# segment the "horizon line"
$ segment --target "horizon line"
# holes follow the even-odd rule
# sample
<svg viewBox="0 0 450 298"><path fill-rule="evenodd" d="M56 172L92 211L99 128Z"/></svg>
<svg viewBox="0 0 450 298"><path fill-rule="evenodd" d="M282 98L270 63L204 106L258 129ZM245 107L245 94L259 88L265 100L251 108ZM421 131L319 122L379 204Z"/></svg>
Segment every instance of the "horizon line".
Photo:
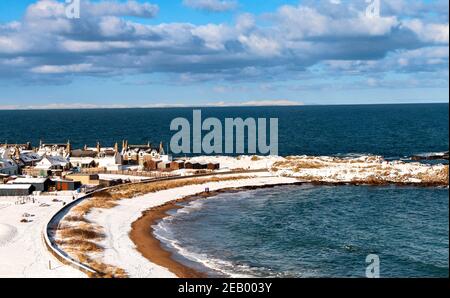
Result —
<svg viewBox="0 0 450 298"><path fill-rule="evenodd" d="M248 107L290 107L313 106L359 106L382 105L400 105L423 104L449 104L449 100L445 101L421 102L416 101L406 102L385 102L363 103L325 103L327 104L312 103L292 102L284 104L283 103L265 104L262 101L261 104L232 103L228 104L203 104L195 105L173 104L163 104L135 106L107 105L88 105L90 104L82 105L64 105L54 104L38 106L3 106L5 107L0 106L0 111L34 111L69 110L108 110L131 109L164 109L187 108L225 108Z"/></svg>

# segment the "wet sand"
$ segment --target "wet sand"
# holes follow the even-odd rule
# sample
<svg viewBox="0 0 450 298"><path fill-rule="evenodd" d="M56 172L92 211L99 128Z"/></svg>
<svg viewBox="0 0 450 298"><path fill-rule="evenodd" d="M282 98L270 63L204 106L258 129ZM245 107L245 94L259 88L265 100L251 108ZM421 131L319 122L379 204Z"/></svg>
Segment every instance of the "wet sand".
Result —
<svg viewBox="0 0 450 298"><path fill-rule="evenodd" d="M129 235L131 240L135 243L137 249L145 258L158 265L166 268L180 278L202 278L207 277L207 275L184 265L173 258L173 253L163 248L162 244L155 236L153 226L166 217L169 216L168 211L181 208L177 204L181 202L186 202L190 199L194 201L195 197L188 197L180 200L176 200L144 211L139 219L132 223L132 228Z"/></svg>

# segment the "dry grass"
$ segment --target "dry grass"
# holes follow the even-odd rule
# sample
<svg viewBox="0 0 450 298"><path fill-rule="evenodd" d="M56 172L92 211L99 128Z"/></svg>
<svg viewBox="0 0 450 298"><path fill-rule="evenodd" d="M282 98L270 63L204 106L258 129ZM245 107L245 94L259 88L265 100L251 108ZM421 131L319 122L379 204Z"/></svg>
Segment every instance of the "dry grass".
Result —
<svg viewBox="0 0 450 298"><path fill-rule="evenodd" d="M326 165L322 163L320 163L316 161L296 160L291 160L287 161L283 161L275 162L273 165L272 170L274 170L280 168L291 168L293 171L298 172L302 169L317 169L325 167Z"/></svg>
<svg viewBox="0 0 450 298"><path fill-rule="evenodd" d="M73 216L68 216L64 217L64 221L73 222L81 222L90 223L87 219L82 216L72 215Z"/></svg>
<svg viewBox="0 0 450 298"><path fill-rule="evenodd" d="M74 239L70 239L66 240L57 240L56 243L61 246L69 246L71 247L76 246L78 251L80 251L99 252L103 250L103 247L99 245L94 242L86 240Z"/></svg>
<svg viewBox="0 0 450 298"><path fill-rule="evenodd" d="M261 158L255 155L254 154L251 158L251 161L259 161Z"/></svg>
<svg viewBox="0 0 450 298"><path fill-rule="evenodd" d="M100 198L94 197L73 208L73 211L80 215L80 214L85 215L89 213L92 209L96 208L105 209L109 209L114 207L118 205L115 203L113 198Z"/></svg>
<svg viewBox="0 0 450 298"><path fill-rule="evenodd" d="M65 229L59 230L61 237L66 238L70 238L87 239L91 240L96 239L103 239L105 235L93 229L77 228L69 228Z"/></svg>

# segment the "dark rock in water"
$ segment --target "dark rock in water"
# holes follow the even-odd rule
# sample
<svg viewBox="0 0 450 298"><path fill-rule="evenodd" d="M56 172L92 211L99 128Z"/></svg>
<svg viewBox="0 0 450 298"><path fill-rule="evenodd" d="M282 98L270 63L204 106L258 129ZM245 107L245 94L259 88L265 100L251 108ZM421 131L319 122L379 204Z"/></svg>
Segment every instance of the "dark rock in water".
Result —
<svg viewBox="0 0 450 298"><path fill-rule="evenodd" d="M411 159L415 161L428 160L449 160L449 153L447 150L447 152L431 154L417 155L412 156Z"/></svg>

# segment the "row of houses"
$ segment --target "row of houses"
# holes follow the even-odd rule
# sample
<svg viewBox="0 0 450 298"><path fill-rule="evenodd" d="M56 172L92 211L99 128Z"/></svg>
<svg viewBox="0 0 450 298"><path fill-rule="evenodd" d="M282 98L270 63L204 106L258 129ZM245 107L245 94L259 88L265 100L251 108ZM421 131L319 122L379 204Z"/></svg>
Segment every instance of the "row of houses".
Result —
<svg viewBox="0 0 450 298"><path fill-rule="evenodd" d="M173 160L171 156L165 153L162 141L157 147L149 143L142 145L130 145L127 141L123 141L121 150L117 142L113 147L102 147L98 141L95 147L85 146L81 149L73 149L70 141L64 144L49 144L40 142L39 147L33 148L30 143L24 144L0 144L0 195L26 195L35 191L64 190L77 190L81 185L96 186L107 186L122 182L113 180L100 180L98 175L85 173L98 173L104 170L111 172L121 172L129 170L158 171L171 171L184 169L201 170L218 170L221 166L216 163L199 163L186 160ZM17 178L17 176L37 177L39 178ZM89 168L89 171L82 171Z"/></svg>
<svg viewBox="0 0 450 298"><path fill-rule="evenodd" d="M145 164L145 168L148 170L170 170L170 171L183 169L204 170L217 170L221 167L219 163L201 163L182 160L165 161L157 160L155 161L151 161Z"/></svg>
<svg viewBox="0 0 450 298"><path fill-rule="evenodd" d="M25 145L0 144L0 174L17 175L22 173L33 176L60 176L63 172L71 169L96 168L104 168L110 171L122 169L124 165L129 166L137 166L143 168L145 163L154 160L167 161L171 160L170 156L165 154L162 143L156 148L149 143L144 145L129 145L127 141L123 141L122 148L120 151L117 142L114 147L102 147L99 142L95 147L84 146L82 149L73 149L69 141L64 144L48 144L41 142L37 148L32 148L29 142Z"/></svg>
<svg viewBox="0 0 450 298"><path fill-rule="evenodd" d="M176 170L185 168L188 169L206 169L215 170L219 166L215 164L206 164L186 162L183 160L172 160L171 156L166 154L162 142L158 146L154 146L150 143L142 145L130 145L127 141L123 141L121 151L117 143L112 147L102 147L99 142L93 147L84 146L82 149L73 149L69 140L66 144L48 144L40 142L39 147L33 149L29 143L25 145L16 145L0 144L0 173L12 175L20 174L22 169L24 174L32 176L62 176L63 172L73 169L99 168L103 168L109 171L118 171L128 166L136 166L143 170Z"/></svg>

